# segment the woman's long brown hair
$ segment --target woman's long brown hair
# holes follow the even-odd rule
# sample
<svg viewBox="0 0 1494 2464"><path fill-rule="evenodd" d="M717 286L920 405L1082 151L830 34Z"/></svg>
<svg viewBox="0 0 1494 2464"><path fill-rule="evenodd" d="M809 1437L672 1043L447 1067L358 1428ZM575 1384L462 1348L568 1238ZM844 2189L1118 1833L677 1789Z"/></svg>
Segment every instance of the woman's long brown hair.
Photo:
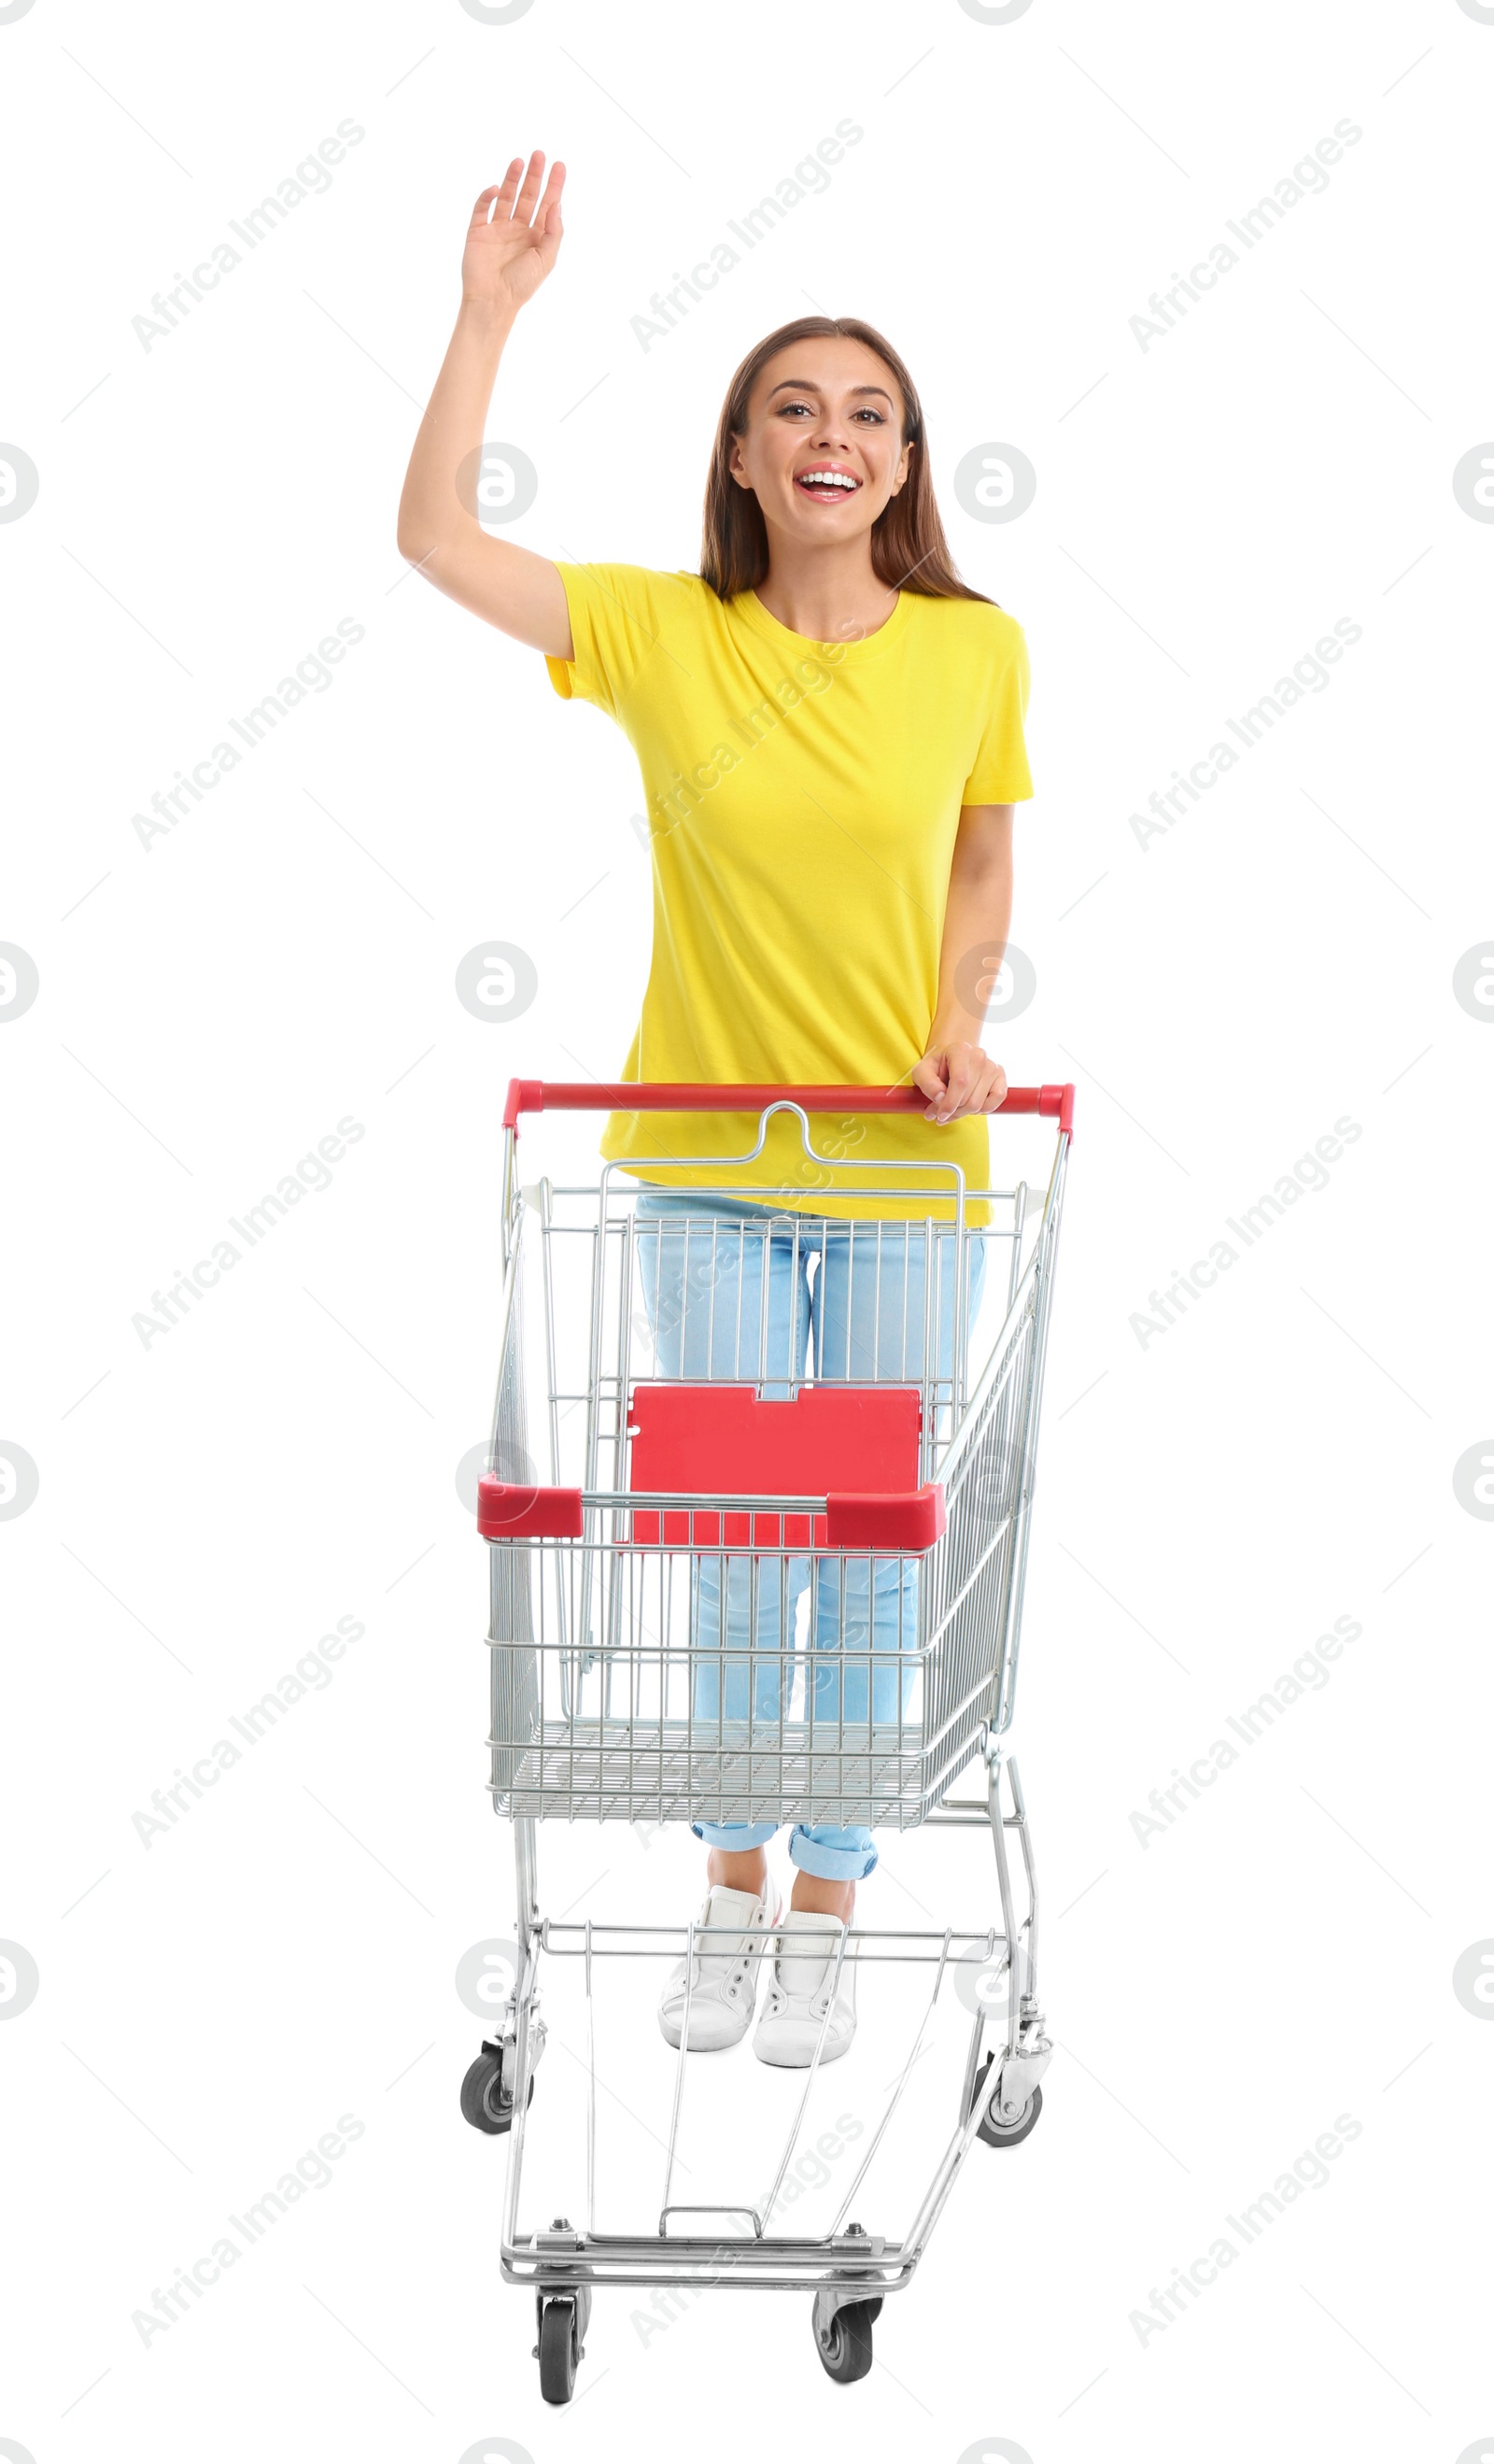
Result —
<svg viewBox="0 0 1494 2464"><path fill-rule="evenodd" d="M902 442L915 446L903 489L890 499L870 530L872 570L889 586L930 597L991 601L960 581L954 565L934 494L923 411L907 365L878 331L859 319L811 316L793 320L770 333L743 360L732 379L721 412L706 489L700 574L723 601L762 583L769 569L767 531L756 495L734 480L728 466L733 439L746 433L753 388L763 367L776 353L799 341L835 337L854 340L875 354L892 374L903 401Z"/></svg>

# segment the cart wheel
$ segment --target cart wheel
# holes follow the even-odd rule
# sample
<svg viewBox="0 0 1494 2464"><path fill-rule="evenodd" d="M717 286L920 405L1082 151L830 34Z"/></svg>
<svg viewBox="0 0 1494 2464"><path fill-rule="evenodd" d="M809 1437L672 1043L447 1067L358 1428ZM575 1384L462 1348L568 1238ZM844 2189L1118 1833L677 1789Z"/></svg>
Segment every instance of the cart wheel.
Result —
<svg viewBox="0 0 1494 2464"><path fill-rule="evenodd" d="M507 2133L512 2128L513 2107L501 2098L501 2062L498 2057L484 2053L474 2060L464 2077L460 2093L461 2109L466 2122L489 2136ZM531 2071L526 2106L532 2102L537 2075Z"/></svg>
<svg viewBox="0 0 1494 2464"><path fill-rule="evenodd" d="M988 2109L983 2111L977 2134L989 2145L1005 2147L1014 2145L1026 2138L1035 2127L1043 2108L1042 2085L1037 2085L1020 2113L1009 2122L1002 2119L994 2119ZM997 2057L994 2053L989 2056L977 2079L973 2103L980 2103L985 2093L986 2083Z"/></svg>
<svg viewBox="0 0 1494 2464"><path fill-rule="evenodd" d="M825 2326L815 2318L816 2347L826 2373L838 2383L851 2383L868 2375L872 2361L872 2321L881 2307L881 2297L872 2300L847 2303L836 2308Z"/></svg>
<svg viewBox="0 0 1494 2464"><path fill-rule="evenodd" d="M581 2348L582 2327L575 2295L540 2299L538 2348L542 2400L555 2406L568 2403L572 2398Z"/></svg>

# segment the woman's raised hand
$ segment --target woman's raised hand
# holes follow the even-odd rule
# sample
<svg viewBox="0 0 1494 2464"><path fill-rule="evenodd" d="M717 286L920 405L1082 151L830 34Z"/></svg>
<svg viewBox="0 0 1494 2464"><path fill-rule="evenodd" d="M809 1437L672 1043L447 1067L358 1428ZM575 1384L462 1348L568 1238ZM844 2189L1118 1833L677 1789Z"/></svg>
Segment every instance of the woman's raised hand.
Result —
<svg viewBox="0 0 1494 2464"><path fill-rule="evenodd" d="M561 239L560 197L565 175L563 164L555 162L541 190L546 157L536 151L525 167L521 158L513 160L501 185L485 189L475 202L462 259L463 302L511 317L532 297L555 264Z"/></svg>

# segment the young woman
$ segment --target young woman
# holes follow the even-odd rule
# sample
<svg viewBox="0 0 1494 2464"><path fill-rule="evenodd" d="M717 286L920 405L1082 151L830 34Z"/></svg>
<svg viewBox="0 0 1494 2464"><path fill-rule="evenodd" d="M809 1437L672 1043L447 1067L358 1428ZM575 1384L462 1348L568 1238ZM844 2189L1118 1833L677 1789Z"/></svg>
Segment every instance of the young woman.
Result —
<svg viewBox="0 0 1494 2464"><path fill-rule="evenodd" d="M927 1110L833 1123L821 1152L874 1161L908 1191L949 1190L952 1160L978 1191L990 1185L985 1116L1004 1099L1005 1073L980 1047L985 994L1005 944L1011 907L1013 805L1032 793L1022 734L1029 669L1021 627L955 576L934 497L922 410L907 368L880 335L855 319L802 319L765 338L731 381L708 478L701 573L558 563L485 532L458 497L457 469L480 445L500 355L515 319L557 263L564 167L537 153L478 196L466 240L458 320L409 462L398 520L399 550L439 589L544 656L557 693L592 701L621 724L638 754L648 804L655 913L651 972L625 1077L642 1081L915 1086ZM902 1266L858 1275L856 1171L807 1164L795 1121L779 1114L750 1181L774 1192L776 1204L692 1197L710 1167L667 1170L651 1158L743 1155L756 1141L757 1119L614 1114L602 1147L646 1183L637 1202L645 1295L665 1376L732 1375L727 1338L758 1367L760 1295L769 1313L762 1355L779 1375L848 1375L873 1359L912 1379L922 1375L924 1247L907 1237ZM809 2062L836 1971L831 1954L877 1853L867 1828L798 1825L790 1837L794 1894L753 2049L767 2062ZM762 1947L782 1915L763 1848L775 1825L694 1824L709 1847L703 1924L713 1930L691 1985L691 2047L736 2044L752 2024ZM813 1588L816 1712L840 1703L834 1652L912 1644L912 1576L850 1560L845 1586L824 1567ZM754 1712L777 1718L777 1646L809 1575L791 1559L749 1627L748 1562L697 1561L692 1617L702 1639L758 1646ZM821 2058L844 2054L855 2030L854 1962L843 1964ZM685 1993L683 1960L664 1986L659 2023L677 2046ZM846 1718L867 1720L867 1658L845 1664ZM724 1661L728 1717L747 1711L745 1656ZM893 1663L874 1672L873 1716L896 1720ZM698 1668L697 1711L717 1713L720 1660ZM941 1288L930 1312L949 1373L950 1293ZM938 1213L937 1199L909 1196L909 1216Z"/></svg>

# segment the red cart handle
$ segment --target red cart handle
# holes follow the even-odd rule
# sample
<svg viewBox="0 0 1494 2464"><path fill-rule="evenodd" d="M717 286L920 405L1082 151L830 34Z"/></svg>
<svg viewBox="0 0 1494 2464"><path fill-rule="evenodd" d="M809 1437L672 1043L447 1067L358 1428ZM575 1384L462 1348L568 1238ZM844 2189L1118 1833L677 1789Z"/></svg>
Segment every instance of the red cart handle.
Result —
<svg viewBox="0 0 1494 2464"><path fill-rule="evenodd" d="M581 1111L741 1112L758 1111L778 1100L790 1100L808 1112L890 1113L923 1111L929 1099L915 1087L877 1088L628 1082L606 1085L514 1079L509 1082L503 1127L516 1132L520 1113L548 1111ZM1072 1138L1075 1085L1066 1084L1010 1088L998 1111L1004 1114L1038 1114L1058 1119L1061 1134Z"/></svg>

